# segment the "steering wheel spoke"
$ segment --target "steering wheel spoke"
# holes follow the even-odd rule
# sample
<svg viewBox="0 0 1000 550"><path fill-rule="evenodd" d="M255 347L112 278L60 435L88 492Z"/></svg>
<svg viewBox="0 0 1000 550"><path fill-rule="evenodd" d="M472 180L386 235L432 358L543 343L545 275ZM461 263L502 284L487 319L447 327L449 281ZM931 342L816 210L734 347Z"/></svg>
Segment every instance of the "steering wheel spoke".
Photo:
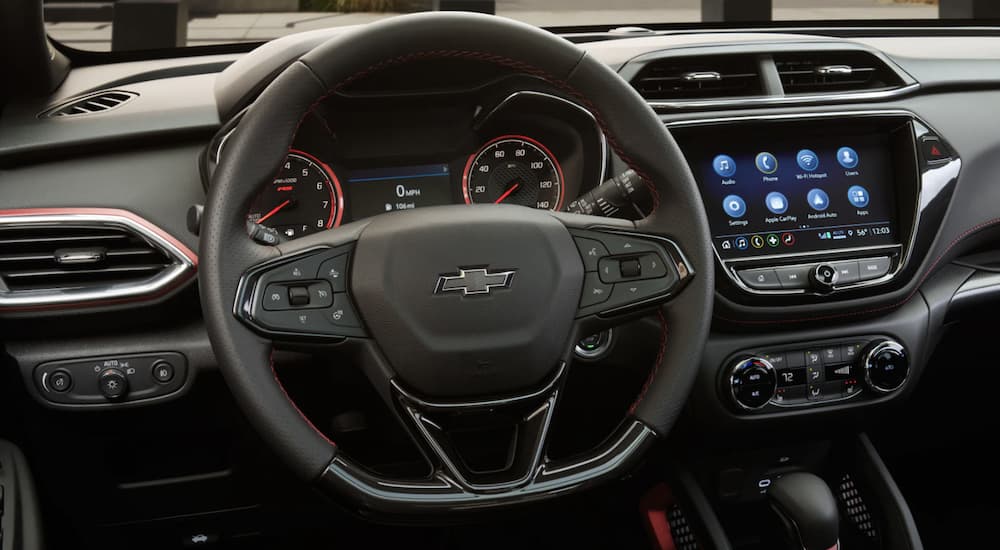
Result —
<svg viewBox="0 0 1000 550"><path fill-rule="evenodd" d="M616 322L623 316L648 312L667 302L678 294L695 276L694 269L677 243L666 237L629 229L607 228L572 229L571 233L584 263L585 273L577 318L583 322L593 318Z"/></svg>
<svg viewBox="0 0 1000 550"><path fill-rule="evenodd" d="M288 243L280 249L281 255L250 267L243 275L238 286L234 313L239 319L259 333L276 340L340 340L346 337L366 337L367 333L349 290L348 279L355 243L347 238L337 238L341 232L334 230L310 240L321 243Z"/></svg>
<svg viewBox="0 0 1000 550"><path fill-rule="evenodd" d="M543 461L548 434L567 367L562 363L552 377L537 391L499 399L455 401L431 401L412 395L393 380L393 396L408 426L425 444L441 473L465 490L486 492L513 488L529 483Z"/></svg>

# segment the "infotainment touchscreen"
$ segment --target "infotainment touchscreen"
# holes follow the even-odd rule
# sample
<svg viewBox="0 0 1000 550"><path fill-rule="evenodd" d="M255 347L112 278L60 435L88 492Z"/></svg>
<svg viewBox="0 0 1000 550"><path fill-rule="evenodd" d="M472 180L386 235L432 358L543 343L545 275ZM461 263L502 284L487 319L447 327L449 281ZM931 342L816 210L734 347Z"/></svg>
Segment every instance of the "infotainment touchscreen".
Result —
<svg viewBox="0 0 1000 550"><path fill-rule="evenodd" d="M796 135L793 131L776 135L772 132L728 136L721 130L709 144L703 142L693 149L685 147L685 152L700 186L717 251L722 259L732 259L794 254L893 244L897 242L896 210L889 136L885 134L851 135Z"/></svg>

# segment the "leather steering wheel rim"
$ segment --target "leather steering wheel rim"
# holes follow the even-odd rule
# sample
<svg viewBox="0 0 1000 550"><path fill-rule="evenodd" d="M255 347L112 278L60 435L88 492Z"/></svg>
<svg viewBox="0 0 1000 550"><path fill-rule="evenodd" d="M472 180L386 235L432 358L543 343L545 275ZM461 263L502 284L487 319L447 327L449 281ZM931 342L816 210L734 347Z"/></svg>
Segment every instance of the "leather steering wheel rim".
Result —
<svg viewBox="0 0 1000 550"><path fill-rule="evenodd" d="M645 101L616 73L568 41L534 27L501 18L463 13L424 13L393 18L359 28L324 43L287 67L251 105L226 145L209 193L200 239L200 290L208 333L220 368L237 402L260 435L297 474L374 508L393 503L395 511L407 513L413 503L394 494L358 489L367 474L343 461L335 444L315 428L284 391L271 362L271 341L250 330L234 315L241 278L249 267L280 257L283 248L258 245L248 238L244 219L257 190L273 178L306 115L331 94L387 67L430 59L460 59L492 64L541 79L594 114L614 152L645 180L653 197L654 211L638 223L617 224L638 232L667 236L682 245L684 254L695 275L685 289L661 308L665 344L640 395L629 412L643 433L666 435L676 421L693 384L711 320L714 263L706 215L693 176L669 132ZM587 485L584 478L537 492L531 498L541 498ZM634 462L618 461L589 477L610 478ZM361 232L364 224L351 224L332 231Z"/></svg>

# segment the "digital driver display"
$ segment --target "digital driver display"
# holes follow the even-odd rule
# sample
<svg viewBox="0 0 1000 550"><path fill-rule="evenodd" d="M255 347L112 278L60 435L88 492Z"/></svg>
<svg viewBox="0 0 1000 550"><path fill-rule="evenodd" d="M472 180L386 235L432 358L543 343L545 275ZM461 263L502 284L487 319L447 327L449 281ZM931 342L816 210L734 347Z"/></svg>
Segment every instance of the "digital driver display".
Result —
<svg viewBox="0 0 1000 550"><path fill-rule="evenodd" d="M432 164L428 165L357 169L347 171L344 185L349 219L357 220L383 213L429 206L449 204L453 202L450 168L448 164Z"/></svg>
<svg viewBox="0 0 1000 550"><path fill-rule="evenodd" d="M689 155L706 207L716 249L722 259L729 259L791 254L897 243L895 216L896 211L888 135L776 137L760 134L739 139L717 139L719 145L701 148L696 154Z"/></svg>

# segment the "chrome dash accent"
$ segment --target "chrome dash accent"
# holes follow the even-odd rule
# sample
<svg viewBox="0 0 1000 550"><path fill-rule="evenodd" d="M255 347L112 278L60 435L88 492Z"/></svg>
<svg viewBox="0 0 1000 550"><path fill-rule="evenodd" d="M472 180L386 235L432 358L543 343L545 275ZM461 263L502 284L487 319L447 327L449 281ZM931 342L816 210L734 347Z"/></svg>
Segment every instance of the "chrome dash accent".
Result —
<svg viewBox="0 0 1000 550"><path fill-rule="evenodd" d="M160 296L194 277L197 266L197 258L193 252L151 223L130 212L112 209L67 209L11 210L0 212L0 228L39 228L64 226L75 227L112 227L129 231L139 236L163 253L173 261L157 274L143 280L110 283L83 288L62 288L22 290L11 291L0 285L0 313L71 307L83 307L131 300L142 301ZM93 250L86 251L72 250L52 259L64 264L93 262L96 254L103 255L103 251Z"/></svg>

